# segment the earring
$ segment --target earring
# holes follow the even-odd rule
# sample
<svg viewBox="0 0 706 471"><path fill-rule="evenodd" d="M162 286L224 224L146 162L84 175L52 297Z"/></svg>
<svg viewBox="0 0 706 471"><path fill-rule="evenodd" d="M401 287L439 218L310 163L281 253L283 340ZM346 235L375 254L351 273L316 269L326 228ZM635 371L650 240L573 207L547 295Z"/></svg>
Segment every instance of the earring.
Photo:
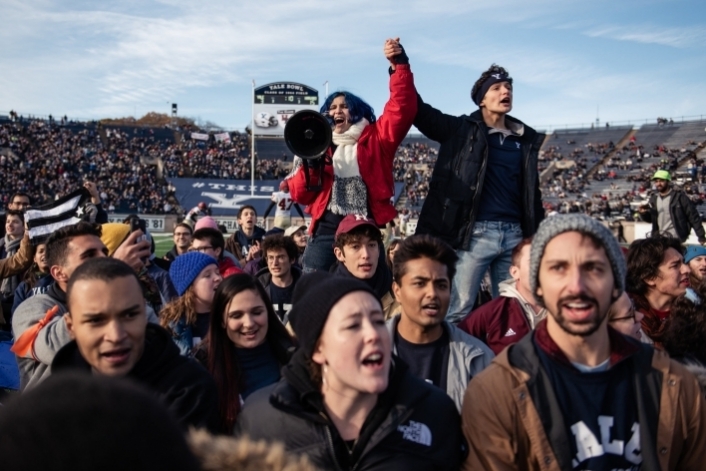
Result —
<svg viewBox="0 0 706 471"><path fill-rule="evenodd" d="M327 376L327 364L326 362L323 366L322 371L322 382L324 387L327 387L326 374Z"/></svg>

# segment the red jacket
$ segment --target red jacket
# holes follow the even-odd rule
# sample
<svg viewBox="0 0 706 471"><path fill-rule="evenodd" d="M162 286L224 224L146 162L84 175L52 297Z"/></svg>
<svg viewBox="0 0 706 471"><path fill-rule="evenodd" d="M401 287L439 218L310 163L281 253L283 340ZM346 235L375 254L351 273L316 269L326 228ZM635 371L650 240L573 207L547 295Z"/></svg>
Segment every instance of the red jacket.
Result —
<svg viewBox="0 0 706 471"><path fill-rule="evenodd" d="M458 328L478 338L489 346L493 352L497 355L507 346L517 343L528 333L532 330L523 308L518 300L511 297L499 296L473 311L458 323Z"/></svg>
<svg viewBox="0 0 706 471"><path fill-rule="evenodd" d="M395 66L396 70L390 75L390 98L377 122L369 125L364 129L357 143L357 156L360 175L367 188L367 198L372 217L378 225L383 226L394 218L397 213L390 199L394 196L393 162L396 151L411 127L417 112L417 97L409 64ZM330 160L323 168L322 188L319 192L306 191L306 180L303 167L299 167L288 181L292 199L297 203L307 205L305 211L313 216L309 232L314 235L317 223L325 211L330 199L334 175ZM317 182L319 178L319 170L309 169L310 181Z"/></svg>

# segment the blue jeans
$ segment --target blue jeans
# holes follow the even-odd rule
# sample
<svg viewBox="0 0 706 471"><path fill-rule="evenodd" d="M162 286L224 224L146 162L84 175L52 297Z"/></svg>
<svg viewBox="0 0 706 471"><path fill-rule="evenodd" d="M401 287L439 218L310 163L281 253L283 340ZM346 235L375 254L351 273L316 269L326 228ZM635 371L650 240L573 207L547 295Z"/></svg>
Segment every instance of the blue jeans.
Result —
<svg viewBox="0 0 706 471"><path fill-rule="evenodd" d="M305 249L302 259L303 272L306 273L317 271L323 271L328 272L333 264L337 261L333 249L335 235L318 235L310 238Z"/></svg>
<svg viewBox="0 0 706 471"><path fill-rule="evenodd" d="M455 251L459 258L456 268L456 273L453 281L451 297L447 320L452 323L456 323L471 311L479 291L480 284L487 270L490 269L493 299L498 296L498 284L509 277L512 250L523 238L522 230L519 224L493 221L481 221L474 224L472 237L468 249Z"/></svg>

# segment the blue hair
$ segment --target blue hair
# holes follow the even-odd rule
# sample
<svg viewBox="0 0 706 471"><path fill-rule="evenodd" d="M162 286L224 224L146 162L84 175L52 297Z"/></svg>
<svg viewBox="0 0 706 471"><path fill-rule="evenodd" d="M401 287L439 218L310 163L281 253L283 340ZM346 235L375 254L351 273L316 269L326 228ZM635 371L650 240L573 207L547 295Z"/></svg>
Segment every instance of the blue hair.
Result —
<svg viewBox="0 0 706 471"><path fill-rule="evenodd" d="M335 98L343 95L347 107L351 117L351 124L355 124L364 118L371 124L375 123L376 119L373 108L363 100L357 96L349 92L343 91L338 91L329 95L323 104L320 109L320 113L325 115L333 127L334 122L328 115L328 112L331 105Z"/></svg>

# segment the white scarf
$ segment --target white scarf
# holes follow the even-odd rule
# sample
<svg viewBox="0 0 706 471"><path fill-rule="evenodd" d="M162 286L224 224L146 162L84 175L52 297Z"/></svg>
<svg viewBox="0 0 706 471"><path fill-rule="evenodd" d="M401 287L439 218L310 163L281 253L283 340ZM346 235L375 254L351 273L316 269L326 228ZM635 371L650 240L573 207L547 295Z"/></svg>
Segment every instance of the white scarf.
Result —
<svg viewBox="0 0 706 471"><path fill-rule="evenodd" d="M357 143L363 131L370 123L364 118L354 124L344 133L340 134L334 132L332 138L333 142L337 147L332 158L334 175L340 178L347 178L360 176L357 155Z"/></svg>

